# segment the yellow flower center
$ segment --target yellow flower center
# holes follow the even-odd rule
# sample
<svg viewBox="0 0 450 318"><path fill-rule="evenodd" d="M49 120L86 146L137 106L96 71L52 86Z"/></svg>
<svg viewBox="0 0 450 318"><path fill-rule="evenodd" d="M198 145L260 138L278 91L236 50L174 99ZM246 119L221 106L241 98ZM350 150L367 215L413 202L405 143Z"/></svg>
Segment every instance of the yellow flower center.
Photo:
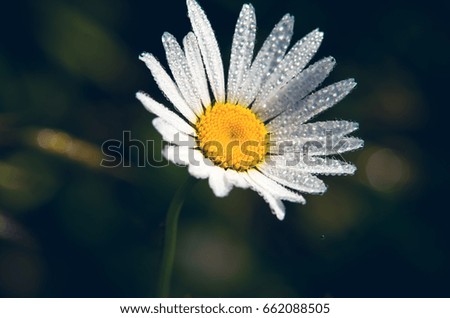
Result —
<svg viewBox="0 0 450 318"><path fill-rule="evenodd" d="M206 157L213 161L215 165L219 166L226 169L230 168L239 171L245 171L257 166L257 164L263 161L268 149L268 132L263 122L249 109L241 106L228 103L217 103L212 106L207 107L196 123L197 135L197 142L203 153Z"/></svg>

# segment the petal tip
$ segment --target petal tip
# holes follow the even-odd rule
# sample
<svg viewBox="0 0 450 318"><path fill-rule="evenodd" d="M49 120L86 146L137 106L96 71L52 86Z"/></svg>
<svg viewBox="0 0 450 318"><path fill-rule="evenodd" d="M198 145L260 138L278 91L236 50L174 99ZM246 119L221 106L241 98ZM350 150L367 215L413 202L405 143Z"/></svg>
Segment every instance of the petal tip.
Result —
<svg viewBox="0 0 450 318"><path fill-rule="evenodd" d="M162 36L163 37L161 37L164 42L165 40L170 38L173 37L169 32L165 31Z"/></svg>
<svg viewBox="0 0 450 318"><path fill-rule="evenodd" d="M142 101L144 99L148 96L147 93L146 93L143 91L140 91L136 92L135 96L138 100Z"/></svg>
<svg viewBox="0 0 450 318"><path fill-rule="evenodd" d="M200 5L196 2L198 1L190 0L186 0L186 4L188 8L189 13L192 10L201 8L200 7Z"/></svg>
<svg viewBox="0 0 450 318"><path fill-rule="evenodd" d="M148 65L148 63L152 63L152 62L156 61L156 59L153 54L146 52L144 52L139 55L139 59Z"/></svg>
<svg viewBox="0 0 450 318"><path fill-rule="evenodd" d="M139 56L139 58L140 60L145 62L145 60L149 58L151 55L150 53L146 52L142 52Z"/></svg>

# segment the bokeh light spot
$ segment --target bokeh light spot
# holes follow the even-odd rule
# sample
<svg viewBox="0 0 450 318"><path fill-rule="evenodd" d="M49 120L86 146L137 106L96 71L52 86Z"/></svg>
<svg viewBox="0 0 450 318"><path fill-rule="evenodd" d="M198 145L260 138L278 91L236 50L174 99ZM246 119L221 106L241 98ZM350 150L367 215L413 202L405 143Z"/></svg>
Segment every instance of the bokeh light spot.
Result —
<svg viewBox="0 0 450 318"><path fill-rule="evenodd" d="M377 150L370 155L367 161L365 168L366 176L369 183L373 188L379 191L385 191L387 192L393 190L405 182L409 179L409 171L408 166L404 159L388 148L384 148Z"/></svg>

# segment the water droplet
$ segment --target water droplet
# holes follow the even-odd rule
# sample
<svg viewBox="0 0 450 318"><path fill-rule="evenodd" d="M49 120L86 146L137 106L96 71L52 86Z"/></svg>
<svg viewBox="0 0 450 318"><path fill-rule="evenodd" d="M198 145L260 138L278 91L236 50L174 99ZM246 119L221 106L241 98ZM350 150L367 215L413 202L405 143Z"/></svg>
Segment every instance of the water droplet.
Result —
<svg viewBox="0 0 450 318"><path fill-rule="evenodd" d="M321 236L322 241L323 240L327 237L323 234Z"/></svg>

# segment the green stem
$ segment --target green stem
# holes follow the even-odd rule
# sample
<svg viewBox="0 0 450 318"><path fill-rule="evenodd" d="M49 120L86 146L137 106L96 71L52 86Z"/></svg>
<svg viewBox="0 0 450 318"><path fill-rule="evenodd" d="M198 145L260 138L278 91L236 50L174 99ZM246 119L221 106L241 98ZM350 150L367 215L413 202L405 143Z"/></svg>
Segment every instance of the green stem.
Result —
<svg viewBox="0 0 450 318"><path fill-rule="evenodd" d="M189 176L188 178L177 191L174 196L167 212L165 228L163 253L159 281L158 297L169 297L171 279L174 261L176 246L177 229L180 212L187 193L192 187L196 180L195 178Z"/></svg>

